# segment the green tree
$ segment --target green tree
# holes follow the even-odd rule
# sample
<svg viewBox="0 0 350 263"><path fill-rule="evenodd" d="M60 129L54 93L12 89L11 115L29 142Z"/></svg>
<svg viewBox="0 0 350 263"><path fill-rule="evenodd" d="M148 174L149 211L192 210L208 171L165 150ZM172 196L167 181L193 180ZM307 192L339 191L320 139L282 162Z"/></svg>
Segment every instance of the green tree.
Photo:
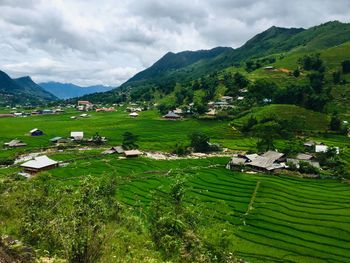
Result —
<svg viewBox="0 0 350 263"><path fill-rule="evenodd" d="M340 131L341 129L341 121L338 116L334 115L331 118L330 125L330 129L333 131Z"/></svg>
<svg viewBox="0 0 350 263"><path fill-rule="evenodd" d="M122 145L124 149L137 149L138 147L139 146L135 143L138 141L138 136L133 134L134 133L129 132L125 132L123 135L123 141Z"/></svg>
<svg viewBox="0 0 350 263"><path fill-rule="evenodd" d="M334 84L339 84L341 81L341 75L340 71L336 71L332 73L333 81Z"/></svg>
<svg viewBox="0 0 350 263"><path fill-rule="evenodd" d="M299 69L295 69L293 72L293 76L297 78L300 76L300 72Z"/></svg>
<svg viewBox="0 0 350 263"><path fill-rule="evenodd" d="M208 152L210 151L210 147L209 142L210 138L206 134L199 132L194 132L196 133L192 133L189 137L191 142L190 146L193 147L194 151L199 152Z"/></svg>
<svg viewBox="0 0 350 263"><path fill-rule="evenodd" d="M350 73L350 60L346 60L341 63L342 65L342 72L345 74Z"/></svg>

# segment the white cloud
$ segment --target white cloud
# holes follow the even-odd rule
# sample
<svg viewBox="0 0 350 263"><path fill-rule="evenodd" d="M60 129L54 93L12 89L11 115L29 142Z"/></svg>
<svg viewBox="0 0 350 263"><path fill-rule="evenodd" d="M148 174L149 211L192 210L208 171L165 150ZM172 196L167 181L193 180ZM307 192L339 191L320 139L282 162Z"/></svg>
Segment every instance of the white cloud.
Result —
<svg viewBox="0 0 350 263"><path fill-rule="evenodd" d="M273 25L289 27L308 27L328 21L337 19L345 22L349 21L350 1L346 0L333 1L329 0L292 1L268 0L264 1L252 0L191 0L173 0L127 0L123 1L103 0L98 1L88 0L73 0L69 1L59 0L0 0L0 8L2 12L0 19L0 68L14 77L30 75L38 82L51 80L77 83L81 85L102 84L117 86L139 71L149 66L167 52L211 48L217 46L227 46L238 47L251 37Z"/></svg>

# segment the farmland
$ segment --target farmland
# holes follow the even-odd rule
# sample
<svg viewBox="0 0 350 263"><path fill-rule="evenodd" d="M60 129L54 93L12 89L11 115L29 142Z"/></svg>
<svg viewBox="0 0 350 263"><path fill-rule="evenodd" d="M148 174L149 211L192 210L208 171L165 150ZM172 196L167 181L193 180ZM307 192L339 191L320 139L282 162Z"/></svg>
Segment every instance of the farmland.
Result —
<svg viewBox="0 0 350 263"><path fill-rule="evenodd" d="M1 158L12 158L23 152L33 152L48 148L53 148L47 154L55 160L68 162L67 166L40 173L40 177L53 189L67 186L78 188L85 178L90 177L97 182L105 178L112 177L116 179L117 187L115 198L138 215L147 213L154 200L165 197L169 194L170 188L180 178L185 184L184 204L188 207L200 208L200 229L205 232L221 223L233 236L233 245L229 248L235 256L253 262L348 262L350 258L350 240L349 236L350 219L350 206L347 200L350 196L350 185L338 179L303 179L298 177L240 173L224 169L229 157L193 158L181 158L174 160L155 160L147 158L126 159L120 158L116 155L104 156L100 154L107 145L85 149L72 148L59 151L49 143L49 139L56 136L67 137L72 130L84 131L87 138L98 132L109 139L108 145L120 144L125 130L139 135L140 150L170 152L176 143L188 144L188 134L194 131L201 131L210 135L213 142L218 142L234 151L255 149L256 138L247 137L231 127L229 121L186 119L178 121L167 121L162 119L155 110L143 111L138 118L132 119L122 110L111 113L91 113L91 117L74 120L69 117L77 115L77 111L69 110L63 114L1 119L0 143L18 138L29 144L26 148L1 151ZM310 138L341 147L342 151L341 155L349 167L349 138L340 135L324 133L329 116L289 105L271 105L263 108L256 108L242 117L233 121L234 125L240 125L252 114L259 119L277 112L285 119L300 115L308 116L309 123ZM20 168L17 165L0 169L0 181L7 182L13 180L16 186L3 199L9 207L16 207L16 199L23 195L20 191L27 183L15 176ZM19 210L0 212L0 232L9 233L17 237L20 230ZM45 132L45 136L31 137L24 134L36 126ZM114 259L108 253L103 256L102 262L109 262ZM105 245L112 248L115 242L122 242L115 239ZM285 144L284 140L279 140L277 144ZM137 241L142 248L141 237Z"/></svg>
<svg viewBox="0 0 350 263"><path fill-rule="evenodd" d="M68 184L77 185L82 178L89 175L97 179L109 175L118 178L118 189L117 198L127 205L147 210L148 206L156 196L164 196L169 190L169 186L177 177L185 180L187 190L185 196L185 204L203 207L202 218L204 223L213 219L223 222L228 222L235 234L234 246L233 250L236 255L252 262L274 262L282 260L286 262L348 262L350 258L349 220L350 212L350 206L347 200L350 196L350 186L334 180L312 180L284 177L246 174L229 171L224 168L227 158L187 159L172 161L157 161L143 158L128 160L118 159L110 156L101 158L81 160L72 163L66 167L53 170L45 173L51 185Z"/></svg>

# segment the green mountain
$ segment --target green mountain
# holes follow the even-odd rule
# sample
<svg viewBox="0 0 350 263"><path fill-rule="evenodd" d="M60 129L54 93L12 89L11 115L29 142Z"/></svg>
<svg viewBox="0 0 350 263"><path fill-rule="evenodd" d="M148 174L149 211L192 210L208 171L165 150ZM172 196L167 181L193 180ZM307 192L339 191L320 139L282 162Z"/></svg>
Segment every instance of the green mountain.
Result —
<svg viewBox="0 0 350 263"><path fill-rule="evenodd" d="M308 29L298 28L282 28L274 26L255 36L240 47L236 49L228 48L216 48L211 50L191 51L180 52L176 54L172 53L168 53L153 65L137 74L118 88L108 92L102 93L97 93L82 97L85 99L102 102L122 101L131 97L132 100L137 100L138 96L143 100L156 99L172 92L175 88L176 82L189 87L195 81L206 76L229 70L242 72L245 68L248 61L258 61L259 67L253 68L247 77L254 80L261 75L265 78L271 78L271 75L260 74L256 75L254 70L264 65L279 64L293 56L298 59L303 55L314 53L320 53L330 48L334 48L343 44L350 40L350 24L334 21L322 24ZM276 78L282 86L286 77L280 78ZM299 66L295 60L291 66L295 69ZM339 59L346 59L343 55L339 54ZM296 81L292 79L287 79L287 83ZM341 62L337 61L337 66ZM301 81L306 78L300 78Z"/></svg>
<svg viewBox="0 0 350 263"><path fill-rule="evenodd" d="M11 79L4 71L0 71L0 104L6 105L7 104L32 104L34 105L42 103L46 103L52 101L58 100L58 98L52 94L46 91L34 82L32 80L29 76L15 79Z"/></svg>

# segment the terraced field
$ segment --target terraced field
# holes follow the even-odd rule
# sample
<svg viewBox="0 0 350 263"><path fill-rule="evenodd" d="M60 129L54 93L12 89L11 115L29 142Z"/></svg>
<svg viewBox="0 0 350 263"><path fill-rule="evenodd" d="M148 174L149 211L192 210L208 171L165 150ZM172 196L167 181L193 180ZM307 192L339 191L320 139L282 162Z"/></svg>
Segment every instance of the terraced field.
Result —
<svg viewBox="0 0 350 263"><path fill-rule="evenodd" d="M120 179L118 199L128 205L145 208L149 205L155 196L163 196L168 192L170 183L176 178L183 178L188 188L186 193L185 202L190 205L201 206L203 219L208 218L223 222L229 222L235 232L236 237L234 250L236 255L252 262L350 262L350 185L331 180L313 180L261 175L244 174L230 171L223 168L228 158L220 158L168 161L156 161L147 159L119 160L109 157L104 159L88 160L80 160L66 168L60 168L52 171L53 179L59 182L75 181L82 176L89 174L93 176L103 176L111 173Z"/></svg>

